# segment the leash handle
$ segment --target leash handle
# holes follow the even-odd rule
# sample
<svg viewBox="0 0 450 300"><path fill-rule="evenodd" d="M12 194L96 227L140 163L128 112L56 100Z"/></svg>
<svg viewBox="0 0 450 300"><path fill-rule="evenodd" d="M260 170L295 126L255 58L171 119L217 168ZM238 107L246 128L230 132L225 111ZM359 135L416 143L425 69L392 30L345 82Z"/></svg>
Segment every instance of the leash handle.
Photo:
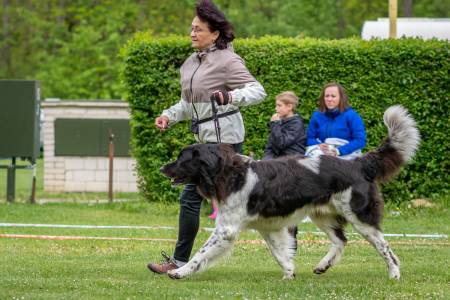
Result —
<svg viewBox="0 0 450 300"><path fill-rule="evenodd" d="M219 117L218 119L217 114L218 110L215 103L216 101L211 98L210 101L211 101L212 111L212 115L214 123L215 128L215 132L217 139L217 143L221 143L221 130L219 122Z"/></svg>

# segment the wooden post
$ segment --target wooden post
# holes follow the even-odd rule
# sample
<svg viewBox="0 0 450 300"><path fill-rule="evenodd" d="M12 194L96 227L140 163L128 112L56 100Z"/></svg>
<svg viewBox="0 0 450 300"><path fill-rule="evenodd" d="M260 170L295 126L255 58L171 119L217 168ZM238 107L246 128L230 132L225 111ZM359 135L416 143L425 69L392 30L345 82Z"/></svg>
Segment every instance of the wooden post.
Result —
<svg viewBox="0 0 450 300"><path fill-rule="evenodd" d="M16 162L16 157L13 157L12 160L11 165L8 166L7 171L7 201L10 202L14 202L15 196L15 182Z"/></svg>
<svg viewBox="0 0 450 300"><path fill-rule="evenodd" d="M114 141L113 143L114 135L111 129L109 131L109 183L108 192L109 202L112 203L113 201L113 169L114 149Z"/></svg>
<svg viewBox="0 0 450 300"><path fill-rule="evenodd" d="M397 0L389 0L389 38L394 39L396 39L397 35L397 15L398 13Z"/></svg>
<svg viewBox="0 0 450 300"><path fill-rule="evenodd" d="M30 202L33 204L37 203L36 202L35 197L36 199L36 163L35 159L33 159L32 164L33 173L32 182L32 189L30 198Z"/></svg>

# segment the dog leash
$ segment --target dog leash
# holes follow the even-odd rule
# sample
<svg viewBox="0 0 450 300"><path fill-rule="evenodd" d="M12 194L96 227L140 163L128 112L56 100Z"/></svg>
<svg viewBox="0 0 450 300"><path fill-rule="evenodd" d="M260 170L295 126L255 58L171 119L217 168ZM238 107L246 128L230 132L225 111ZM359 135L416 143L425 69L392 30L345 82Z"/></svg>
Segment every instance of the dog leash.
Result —
<svg viewBox="0 0 450 300"><path fill-rule="evenodd" d="M210 101L211 101L212 111L212 119L214 123L216 138L217 136L217 143L221 144L221 130L219 122L219 119L217 115L218 110L215 104L215 100L211 98Z"/></svg>

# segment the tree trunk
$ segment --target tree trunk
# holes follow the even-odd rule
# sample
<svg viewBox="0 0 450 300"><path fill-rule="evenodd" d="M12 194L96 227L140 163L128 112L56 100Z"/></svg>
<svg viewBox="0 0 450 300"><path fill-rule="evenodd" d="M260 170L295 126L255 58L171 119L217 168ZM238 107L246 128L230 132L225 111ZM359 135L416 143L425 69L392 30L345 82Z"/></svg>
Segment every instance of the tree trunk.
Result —
<svg viewBox="0 0 450 300"><path fill-rule="evenodd" d="M65 13L64 14L60 12L65 12L65 4L65 0L59 0L59 4L58 5L59 9L59 13L57 17L57 23L60 28L64 27L65 15Z"/></svg>
<svg viewBox="0 0 450 300"><path fill-rule="evenodd" d="M11 71L11 57L10 53L9 20L9 0L3 0L2 3L3 8L2 23L3 47L2 45L1 53L2 59L0 60L4 63L4 67L6 71L5 75L8 77L12 76Z"/></svg>
<svg viewBox="0 0 450 300"><path fill-rule="evenodd" d="M412 0L404 0L404 17L413 17L413 5Z"/></svg>
<svg viewBox="0 0 450 300"><path fill-rule="evenodd" d="M344 5L343 0L337 0L336 3L336 8L338 20L337 24L338 28L337 34L337 38L343 38L345 35L346 25L344 9Z"/></svg>

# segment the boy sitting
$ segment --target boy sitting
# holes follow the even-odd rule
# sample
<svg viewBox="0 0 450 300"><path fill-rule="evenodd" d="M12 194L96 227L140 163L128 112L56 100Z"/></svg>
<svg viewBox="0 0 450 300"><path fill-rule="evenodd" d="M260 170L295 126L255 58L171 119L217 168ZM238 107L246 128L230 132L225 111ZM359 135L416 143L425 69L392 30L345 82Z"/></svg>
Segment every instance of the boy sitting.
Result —
<svg viewBox="0 0 450 300"><path fill-rule="evenodd" d="M290 155L304 154L306 146L306 134L302 118L294 112L298 104L298 97L292 91L286 91L276 96L276 113L271 117L269 138L265 150L263 160L275 158ZM289 233L296 239L298 230L296 226L293 226L288 228ZM295 243L294 248L296 252L297 249L297 244Z"/></svg>
<svg viewBox="0 0 450 300"><path fill-rule="evenodd" d="M269 138L265 150L263 159L269 159L287 155L304 154L306 146L306 135L302 118L294 112L298 104L298 97L292 91L286 91L276 96L276 113L271 117Z"/></svg>

